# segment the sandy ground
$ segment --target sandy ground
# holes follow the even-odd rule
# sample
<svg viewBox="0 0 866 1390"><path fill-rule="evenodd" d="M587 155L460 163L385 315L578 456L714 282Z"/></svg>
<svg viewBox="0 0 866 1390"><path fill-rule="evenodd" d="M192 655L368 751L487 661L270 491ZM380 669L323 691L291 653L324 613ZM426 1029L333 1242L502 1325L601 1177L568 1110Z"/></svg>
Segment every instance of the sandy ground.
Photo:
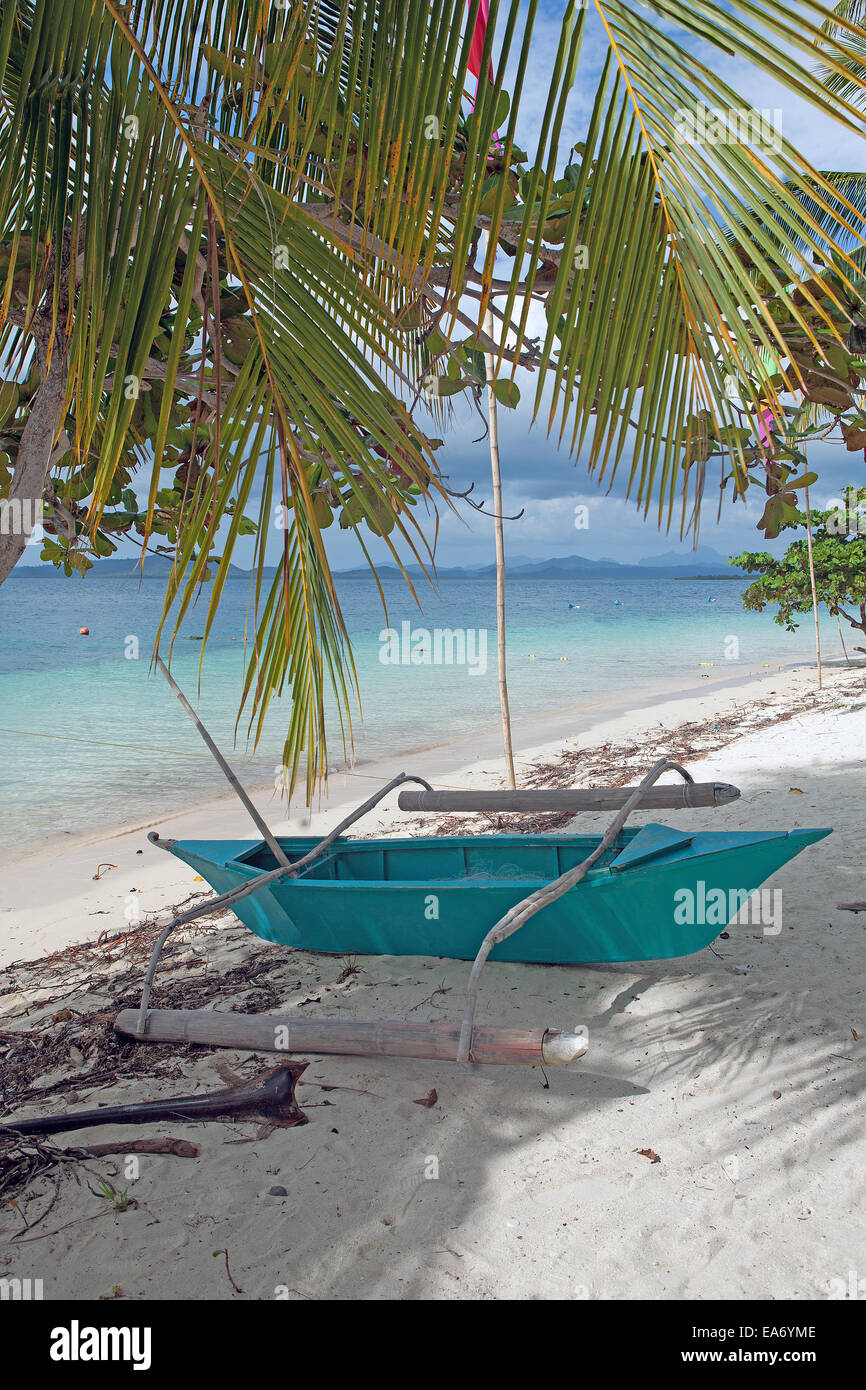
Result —
<svg viewBox="0 0 866 1390"><path fill-rule="evenodd" d="M786 866L768 885L784 893L781 932L745 923L698 954L675 961L592 967L487 964L478 1021L589 1029L590 1052L568 1069L483 1068L396 1059L313 1058L297 1092L310 1123L255 1139L255 1124L167 1124L66 1133L60 1143L91 1143L143 1133L182 1136L202 1145L198 1159L140 1155L135 1176L122 1159L98 1159L61 1179L52 1210L53 1168L0 1214L0 1278L42 1278L45 1298L94 1299L118 1289L129 1299L823 1298L863 1279L864 1168L861 1148L864 1040L864 916L839 911L836 904L865 898L866 682L863 669L829 671L823 694L814 696L814 673L803 668L742 689L715 690L617 717L567 740L521 750L522 776L575 750L639 743L644 769L664 751L682 720L703 722L688 764L699 779L734 782L743 799L717 811L664 813L667 824L739 829L833 826L834 834ZM24 861L3 875L0 940L7 969L0 984L0 1062L49 1043L57 1066L36 1081L16 1113L53 1113L67 1106L119 1103L222 1086L219 1065L251 1077L275 1061L242 1053L119 1044L114 1075L106 1080L85 1037L73 1041L76 1017L98 1017L107 1037L114 1009L134 1001L143 966L108 950L98 980L89 975L87 955L43 968L34 955L122 930L132 888L145 915L203 889L186 867L147 845L141 830ZM435 958L361 958L352 973L343 959L265 945L226 917L180 945L168 963L221 1008L262 1009L262 987L268 1012L454 1021L460 1014L468 966ZM160 824L162 835L246 835L242 810L225 801ZM493 757L440 779L432 756L424 770L440 785L496 784L501 770ZM311 831L330 826L372 787L347 778ZM357 832L420 829L388 803ZM718 743L714 723L737 715L733 741L701 758L701 740ZM123 1211L98 1195L98 1173L135 1200ZM595 829L602 819L582 816L579 829ZM99 862L117 865L94 882Z"/></svg>

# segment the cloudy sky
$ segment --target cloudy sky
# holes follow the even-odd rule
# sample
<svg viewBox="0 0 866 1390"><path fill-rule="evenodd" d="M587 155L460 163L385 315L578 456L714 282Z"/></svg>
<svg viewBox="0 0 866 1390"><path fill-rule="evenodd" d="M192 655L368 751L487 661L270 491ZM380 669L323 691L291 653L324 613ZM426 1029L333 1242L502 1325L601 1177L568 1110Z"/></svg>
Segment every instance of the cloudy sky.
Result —
<svg viewBox="0 0 866 1390"><path fill-rule="evenodd" d="M530 429L533 382L523 375L523 399L516 411L499 410L505 514L525 513L506 525L506 547L512 555L539 558L579 553L592 558L611 557L624 562L673 550L687 552L692 541L679 542L678 518L671 533L659 532L655 515L645 518L625 496L618 479L610 496L600 489L581 462L546 436L543 422ZM726 58L714 49L707 63L752 106L770 111L785 135L817 169L866 169L866 149L862 140L741 58ZM456 396L453 417L437 455L451 487L461 491L475 482L474 496L484 499L490 512L489 454L487 441L476 442L484 426L472 407ZM534 152L559 36L565 0L543 0L533 37L534 63L521 98L518 136L524 149ZM748 504L731 504L729 493L718 521L720 470L708 477L699 542L726 555L767 546L756 527L765 499L756 488ZM591 11L562 143L563 155L584 133L608 43L599 19ZM493 559L492 522L463 508L457 514L442 516L436 555L441 565L487 563ZM813 490L813 505L824 505L845 483L864 480L863 454L848 454L841 442L812 445L809 462L821 479ZM334 526L327 535L336 566L359 563L349 537L336 537ZM575 529L575 507L588 506L589 529ZM686 40L698 55L702 45Z"/></svg>

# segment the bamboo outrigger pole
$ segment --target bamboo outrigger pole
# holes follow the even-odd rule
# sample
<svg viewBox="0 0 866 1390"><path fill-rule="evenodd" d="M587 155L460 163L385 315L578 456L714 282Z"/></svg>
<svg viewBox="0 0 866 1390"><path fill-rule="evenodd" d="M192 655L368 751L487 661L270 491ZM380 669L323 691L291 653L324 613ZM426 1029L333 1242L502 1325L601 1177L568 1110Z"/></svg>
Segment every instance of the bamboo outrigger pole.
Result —
<svg viewBox="0 0 866 1390"><path fill-rule="evenodd" d="M146 1034L138 1033L138 1010L124 1010L118 1015L114 1028L121 1034L146 1042L173 1041L277 1053L370 1056L396 1056L456 1062L461 1025L433 1024L383 1020L377 1021L315 1019L206 1010L152 1010L149 1015ZM532 1029L485 1026L474 1029L470 1062L503 1065L564 1065L576 1060L587 1052L586 1034L540 1028Z"/></svg>
<svg viewBox="0 0 866 1390"><path fill-rule="evenodd" d="M637 790L633 785L616 788L602 788L547 790L443 790L403 791L397 796L400 810L437 813L448 812L573 812L614 810L625 806ZM739 798L740 790L731 784L686 782L681 784L648 787L641 799L642 809L713 807L727 804Z"/></svg>

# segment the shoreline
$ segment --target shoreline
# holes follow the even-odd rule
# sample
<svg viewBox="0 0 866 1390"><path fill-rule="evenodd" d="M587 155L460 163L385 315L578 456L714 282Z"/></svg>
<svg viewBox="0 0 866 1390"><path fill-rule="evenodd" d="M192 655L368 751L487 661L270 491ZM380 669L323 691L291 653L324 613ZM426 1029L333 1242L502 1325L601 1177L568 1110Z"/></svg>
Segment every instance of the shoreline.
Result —
<svg viewBox="0 0 866 1390"><path fill-rule="evenodd" d="M528 715L511 719L516 760L524 756L520 750L594 732L599 711L608 711L605 720L625 718L671 703L698 701L717 691L746 691L775 676L790 677L792 673L815 671L814 663L801 662L769 663L721 677L708 673L706 687L677 679L608 700L603 695L582 704L562 706L544 715ZM80 832L40 836L38 847L28 850L15 843L0 847L0 924L2 928L2 884L3 874L33 859L110 842L128 835L145 833L169 817L202 819L211 810L222 819L222 811L236 802L233 793L225 792L190 802L169 798L147 818L137 817L125 824L110 820L93 824ZM499 757L501 730L497 713L490 726L452 739L437 739L394 752L387 760L380 753L356 759L350 767L338 759L328 773L332 787L342 778L345 791L354 779L388 782L398 762L433 754L431 769L420 768L421 775L452 775L467 766L467 759ZM274 799L272 778L252 777L254 767L221 750L266 819L295 828L308 823L306 808L294 814L285 814L285 801ZM338 801L326 791L311 814L318 815L333 807L347 806L352 798L341 793ZM841 652L825 659L825 667L831 669L844 661ZM560 735L562 725L571 725L573 734ZM207 761L210 756L203 749L200 757ZM0 959L2 963L2 937L0 933Z"/></svg>

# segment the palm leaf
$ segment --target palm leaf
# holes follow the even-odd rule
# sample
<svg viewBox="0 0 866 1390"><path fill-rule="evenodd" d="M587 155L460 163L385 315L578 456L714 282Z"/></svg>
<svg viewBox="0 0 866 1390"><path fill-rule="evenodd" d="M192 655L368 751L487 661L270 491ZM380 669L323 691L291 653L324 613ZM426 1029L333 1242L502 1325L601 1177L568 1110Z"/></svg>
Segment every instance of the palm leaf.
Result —
<svg viewBox="0 0 866 1390"><path fill-rule="evenodd" d="M23 373L61 360L68 440L59 473L89 486L88 526L94 535L135 469L151 471L143 543L168 535L176 557L162 621L173 632L209 578L208 635L252 499L260 496L245 701L254 738L275 693L293 697L284 758L291 781L305 769L308 795L327 766L326 692L335 694L347 748L351 746L352 660L320 532L335 512L350 529L383 535L395 558L431 556L412 506L443 496L430 446L406 407L431 361L471 363L493 346L499 373L527 363L537 371L536 416L551 385L544 424L610 486L628 460L630 492L668 525L679 506L681 529L696 515L713 442L731 454L745 486L740 423L727 388L733 376L747 405L779 400L773 361L787 361L787 385L796 385L803 348L843 339L859 298L863 187L813 169L781 136L765 151L736 136L714 145L682 139L683 119L697 108L742 106L714 68L712 52L746 59L848 129L863 134L860 15L804 0L793 16L768 0L593 1L608 47L584 142L562 185L562 135L574 86L584 85L585 8L566 3L532 159L521 159L515 147L532 64L538 0L492 3L481 71L493 56L496 74L466 111L467 62L479 0L305 0L280 9L264 0L105 0L104 8L63 0L0 0L0 235L5 251L0 352ZM281 565L272 583L265 572L275 509L283 522ZM181 457L178 506L167 509L160 474ZM533 301L545 304L547 326L537 345L528 336ZM503 335L491 344L481 330L491 298ZM137 399L129 384L149 379L159 408ZM813 257L832 267L816 291ZM503 76L513 56L517 77L507 96ZM811 69L817 52L836 91Z"/></svg>

